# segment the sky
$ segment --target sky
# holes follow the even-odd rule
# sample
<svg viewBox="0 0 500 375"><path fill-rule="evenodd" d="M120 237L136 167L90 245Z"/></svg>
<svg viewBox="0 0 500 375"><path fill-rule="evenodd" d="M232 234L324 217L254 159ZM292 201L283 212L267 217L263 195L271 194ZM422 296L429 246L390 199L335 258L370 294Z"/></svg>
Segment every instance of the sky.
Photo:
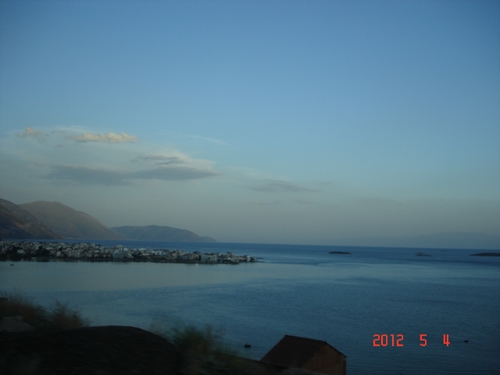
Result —
<svg viewBox="0 0 500 375"><path fill-rule="evenodd" d="M447 232L477 232L500 236L500 1L249 1L0 1L0 197L19 204L42 200L60 202L95 217L109 227L125 225L165 225L185 229L226 242L317 244L355 244L359 238L410 236Z"/></svg>

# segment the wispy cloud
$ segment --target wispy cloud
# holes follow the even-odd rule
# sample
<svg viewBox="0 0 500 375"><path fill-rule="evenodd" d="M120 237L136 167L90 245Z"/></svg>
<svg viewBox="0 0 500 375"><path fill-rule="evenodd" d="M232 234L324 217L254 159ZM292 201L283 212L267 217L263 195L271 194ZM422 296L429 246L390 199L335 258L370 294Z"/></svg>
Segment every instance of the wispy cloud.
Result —
<svg viewBox="0 0 500 375"><path fill-rule="evenodd" d="M127 173L117 171L95 168L82 166L68 165L57 165L51 167L51 172L42 177L55 182L78 185L104 185L109 186L128 185L132 182L127 181Z"/></svg>
<svg viewBox="0 0 500 375"><path fill-rule="evenodd" d="M185 167L163 167L147 170L131 171L115 170L83 166L67 165L59 165L51 167L51 172L43 177L57 183L59 182L69 184L99 185L112 186L129 185L135 180L159 180L180 181L195 180L218 176L219 174L217 171L205 169L199 169L187 166Z"/></svg>
<svg viewBox="0 0 500 375"><path fill-rule="evenodd" d="M193 158L179 150L168 145L148 142L138 142L137 137L121 132L99 132L76 126L39 129L29 127L11 134L9 138L0 139L0 147L2 155L8 155L9 160L23 168L25 174L55 184L81 186L116 186L137 185L147 181L191 181L217 177L221 174L213 168L213 162L205 159ZM31 166L37 165L37 173L33 174ZM33 140L43 140L43 142L33 142ZM76 141L79 147L74 147Z"/></svg>
<svg viewBox="0 0 500 375"><path fill-rule="evenodd" d="M181 157L179 156L171 156L161 155L155 154L157 155L140 155L133 159L132 162L143 161L151 161L161 165L179 164L183 164L187 162Z"/></svg>
<svg viewBox="0 0 500 375"><path fill-rule="evenodd" d="M45 134L41 131L33 129L35 128L30 127L26 127L24 131L21 135L21 137L28 138L35 138L39 140L42 140L45 136Z"/></svg>
<svg viewBox="0 0 500 375"><path fill-rule="evenodd" d="M221 140L213 138L199 136L191 135L189 136L190 138L199 139L207 142L214 143L220 145L226 145L227 143Z"/></svg>
<svg viewBox="0 0 500 375"><path fill-rule="evenodd" d="M266 180L256 185L248 186L246 187L250 189L261 192L314 192L319 190L306 187L293 183L287 181L279 180Z"/></svg>
<svg viewBox="0 0 500 375"><path fill-rule="evenodd" d="M94 142L117 143L134 143L138 141L136 136L129 135L125 133L118 133L120 134L112 133L105 134L83 133L85 134L80 134L68 136L67 138L78 142Z"/></svg>
<svg viewBox="0 0 500 375"><path fill-rule="evenodd" d="M135 172L129 174L131 179L145 179L149 180L153 179L164 180L175 180L179 181L184 180L191 180L200 179L217 176L221 173L213 170L203 169L199 169L191 167L182 167L178 166L174 167L169 167L165 166L160 168Z"/></svg>

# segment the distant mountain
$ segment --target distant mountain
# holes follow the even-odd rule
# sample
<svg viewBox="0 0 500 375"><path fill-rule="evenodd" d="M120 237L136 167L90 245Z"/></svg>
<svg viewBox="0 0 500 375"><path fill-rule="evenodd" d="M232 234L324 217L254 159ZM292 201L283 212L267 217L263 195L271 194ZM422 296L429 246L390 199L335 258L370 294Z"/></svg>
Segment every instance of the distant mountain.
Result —
<svg viewBox="0 0 500 375"><path fill-rule="evenodd" d="M500 250L500 236L483 233L467 232L451 232L447 233L438 233L426 235L395 237L377 237L354 239L339 241L339 245L358 246L366 246L401 247L424 248L477 249L487 249Z"/></svg>
<svg viewBox="0 0 500 375"><path fill-rule="evenodd" d="M5 239L60 239L62 237L47 227L27 211L15 204L9 201L0 198L0 238Z"/></svg>
<svg viewBox="0 0 500 375"><path fill-rule="evenodd" d="M131 240L157 241L178 242L215 242L215 240L209 237L201 237L194 233L188 230L174 228L166 226L148 225L150 226L123 226L110 228L114 231Z"/></svg>
<svg viewBox="0 0 500 375"><path fill-rule="evenodd" d="M124 238L117 233L110 230L96 219L85 213L73 209L58 202L53 202L39 201L20 205L18 206L27 211L47 227L65 238L84 239L119 240Z"/></svg>

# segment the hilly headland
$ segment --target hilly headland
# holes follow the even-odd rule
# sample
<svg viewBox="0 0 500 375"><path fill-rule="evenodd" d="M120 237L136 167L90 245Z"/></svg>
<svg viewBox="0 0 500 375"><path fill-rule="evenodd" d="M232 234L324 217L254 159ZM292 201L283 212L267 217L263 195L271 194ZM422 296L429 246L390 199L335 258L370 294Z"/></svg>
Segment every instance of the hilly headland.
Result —
<svg viewBox="0 0 500 375"><path fill-rule="evenodd" d="M154 241L183 242L216 242L213 238L200 236L189 230L157 225L141 226L125 226L109 228L92 216L84 212L76 210L59 202L39 201L17 205L5 199L0 199L0 238L7 239L71 239L94 240L131 240Z"/></svg>
<svg viewBox="0 0 500 375"><path fill-rule="evenodd" d="M40 238L43 239L59 239L63 237L50 229L29 212L23 208L9 201L0 198L0 238L34 239Z"/></svg>
<svg viewBox="0 0 500 375"><path fill-rule="evenodd" d="M91 215L58 202L39 201L17 205L7 200L0 198L0 239L60 239L97 240L119 240L177 242L217 242L212 237L202 236L189 230L162 225L128 226L108 227ZM474 233L451 232L399 237L364 237L339 239L330 245L344 246L421 248L464 249L495 250L500 249L500 236L486 233Z"/></svg>

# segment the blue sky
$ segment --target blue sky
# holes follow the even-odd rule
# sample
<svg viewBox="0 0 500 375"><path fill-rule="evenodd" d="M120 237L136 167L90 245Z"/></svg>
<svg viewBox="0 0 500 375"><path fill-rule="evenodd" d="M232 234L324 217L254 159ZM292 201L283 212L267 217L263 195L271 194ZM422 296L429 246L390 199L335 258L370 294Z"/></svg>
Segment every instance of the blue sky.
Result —
<svg viewBox="0 0 500 375"><path fill-rule="evenodd" d="M17 204L40 200L58 201L94 216L108 226L157 224L189 229L220 241L323 244L354 244L358 238L378 236L407 236L446 232L481 232L500 235L500 2L494 1L74 1L0 1L0 196Z"/></svg>

